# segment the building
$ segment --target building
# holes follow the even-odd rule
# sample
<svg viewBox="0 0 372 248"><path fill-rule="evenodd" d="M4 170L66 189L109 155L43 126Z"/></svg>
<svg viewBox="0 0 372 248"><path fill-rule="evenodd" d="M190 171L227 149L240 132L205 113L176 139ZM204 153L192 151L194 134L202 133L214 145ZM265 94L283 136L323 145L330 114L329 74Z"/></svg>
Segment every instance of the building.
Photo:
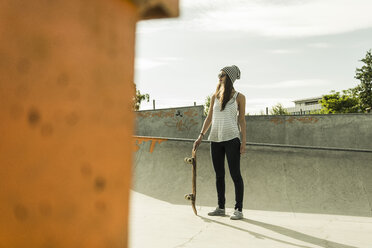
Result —
<svg viewBox="0 0 372 248"><path fill-rule="evenodd" d="M321 110L322 107L320 103L318 102L323 98L321 97L312 97L314 98L309 98L296 100L294 101L295 105L295 107L286 108L286 109L290 114L295 115L306 114L310 114L311 111Z"/></svg>

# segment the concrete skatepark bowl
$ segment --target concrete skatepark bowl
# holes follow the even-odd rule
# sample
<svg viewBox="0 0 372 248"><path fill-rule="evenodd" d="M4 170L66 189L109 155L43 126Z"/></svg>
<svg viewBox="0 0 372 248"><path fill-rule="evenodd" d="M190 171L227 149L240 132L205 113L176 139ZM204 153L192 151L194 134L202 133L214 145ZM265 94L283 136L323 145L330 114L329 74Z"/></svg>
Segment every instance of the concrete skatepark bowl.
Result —
<svg viewBox="0 0 372 248"><path fill-rule="evenodd" d="M137 112L136 135L132 138L135 146L131 203L131 247L234 247L285 248L289 247L324 248L372 248L372 242L372 151L372 114L315 115L301 116L246 116L247 152L241 157L241 168L244 184L243 221L233 222L228 217L235 203L233 185L226 163L226 199L227 217L210 217L206 214L217 206L214 172L211 161L209 143L205 140L198 149L197 188L197 204L198 216L194 215L189 203L183 196L191 190L191 167L183 162L184 157L190 156L192 145L198 134L204 121L203 106L188 107L143 111Z"/></svg>
<svg viewBox="0 0 372 248"><path fill-rule="evenodd" d="M191 190L191 168L182 159L190 154L194 139L144 137L134 136L136 147L134 166L131 219L131 247L144 247L148 245L155 247L241 247L249 244L252 247L334 247L338 248L363 247L372 247L372 211L371 207L372 197L372 150L354 149L247 143L247 153L241 158L241 170L245 186L244 201L245 220L231 223L227 217L211 218L206 213L216 206L216 194L214 173L211 161L208 142L203 142L198 149L197 206L199 217L194 217L189 202L182 197ZM226 165L226 201L227 213L231 215L234 204L234 188ZM220 240L227 233L231 233L231 237ZM148 236L147 243L138 237ZM158 232L167 233L167 238L162 237Z"/></svg>
<svg viewBox="0 0 372 248"><path fill-rule="evenodd" d="M314 148L295 146L255 144L247 143L247 153L241 157L241 170L245 185L244 208L260 210L325 214L334 214L372 217L371 203L372 199L372 151L367 150L327 148ZM137 148L135 155L133 190L173 204L186 204L183 195L190 189L191 181L191 175L190 168L184 163L183 158L190 155L193 139L173 139L169 138L141 137L134 137ZM210 156L208 142L203 142L200 146L198 152L198 175L197 179L198 191L198 197L197 204L204 206L216 206L215 179ZM231 179L227 174L226 179L226 200L228 206L233 207L234 203L234 187ZM226 167L226 174L229 173Z"/></svg>

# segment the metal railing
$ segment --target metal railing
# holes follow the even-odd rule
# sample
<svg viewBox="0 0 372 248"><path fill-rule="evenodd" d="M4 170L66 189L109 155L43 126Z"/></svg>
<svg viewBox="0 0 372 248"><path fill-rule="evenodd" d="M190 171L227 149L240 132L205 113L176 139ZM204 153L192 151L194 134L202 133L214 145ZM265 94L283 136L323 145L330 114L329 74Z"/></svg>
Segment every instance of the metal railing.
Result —
<svg viewBox="0 0 372 248"><path fill-rule="evenodd" d="M372 150L366 149L346 148L332 147L312 146L294 145L280 144L262 143L246 142L246 145L249 146L271 147L278 148L290 148L299 149L320 150L336 151L351 152L357 152L368 153L372 153ZM192 142L192 143L196 140L192 139L176 138L161 137L141 136L133 136L135 139L136 137L141 138L164 139L174 141L179 141ZM210 143L210 141L204 140L201 142L206 143Z"/></svg>

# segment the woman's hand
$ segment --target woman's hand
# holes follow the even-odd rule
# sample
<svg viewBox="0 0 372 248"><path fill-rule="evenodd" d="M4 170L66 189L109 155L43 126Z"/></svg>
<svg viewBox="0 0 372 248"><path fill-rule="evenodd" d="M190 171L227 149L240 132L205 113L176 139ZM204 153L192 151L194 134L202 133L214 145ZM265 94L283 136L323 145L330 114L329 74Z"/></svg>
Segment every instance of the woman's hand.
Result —
<svg viewBox="0 0 372 248"><path fill-rule="evenodd" d="M246 142L242 142L240 146L240 153L241 155L245 153L246 146Z"/></svg>
<svg viewBox="0 0 372 248"><path fill-rule="evenodd" d="M199 135L198 139L194 142L193 149L194 150L196 150L202 141L203 136L201 135Z"/></svg>

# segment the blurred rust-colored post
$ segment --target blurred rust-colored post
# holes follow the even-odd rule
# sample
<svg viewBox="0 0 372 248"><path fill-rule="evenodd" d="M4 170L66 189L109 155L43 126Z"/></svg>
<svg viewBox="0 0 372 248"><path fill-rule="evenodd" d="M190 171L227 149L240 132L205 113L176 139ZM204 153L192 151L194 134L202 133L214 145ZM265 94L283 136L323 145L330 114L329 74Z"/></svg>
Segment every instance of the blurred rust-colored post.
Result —
<svg viewBox="0 0 372 248"><path fill-rule="evenodd" d="M137 20L178 16L178 0L54 0L50 1L44 0L25 1L21 0L1 0L0 5L0 248L25 247L127 247L129 192L131 177L132 138L134 118L131 108L134 65L135 28Z"/></svg>

